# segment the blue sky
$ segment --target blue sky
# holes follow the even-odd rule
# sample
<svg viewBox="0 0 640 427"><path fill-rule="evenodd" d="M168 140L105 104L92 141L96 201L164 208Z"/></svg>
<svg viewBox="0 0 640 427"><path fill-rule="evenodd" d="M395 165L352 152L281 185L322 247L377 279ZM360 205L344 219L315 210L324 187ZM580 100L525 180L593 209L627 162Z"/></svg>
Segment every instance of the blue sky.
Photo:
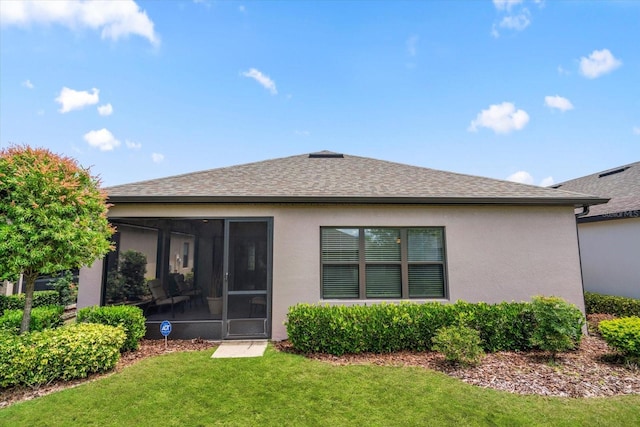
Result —
<svg viewBox="0 0 640 427"><path fill-rule="evenodd" d="M239 1L53 1L0 1L0 145L29 144L73 157L101 178L106 186L322 150L328 150L439 169L541 185L559 182L640 160L640 1L471 0L467 1Z"/></svg>

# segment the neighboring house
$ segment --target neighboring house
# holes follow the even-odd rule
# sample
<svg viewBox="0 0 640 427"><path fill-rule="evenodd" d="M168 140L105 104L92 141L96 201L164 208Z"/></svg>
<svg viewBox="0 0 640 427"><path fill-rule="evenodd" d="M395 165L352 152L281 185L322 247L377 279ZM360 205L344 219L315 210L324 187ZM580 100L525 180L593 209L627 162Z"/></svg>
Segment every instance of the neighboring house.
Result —
<svg viewBox="0 0 640 427"><path fill-rule="evenodd" d="M181 269L191 264L193 289L188 300L176 306L146 307L149 336L159 336L159 323L166 318L173 322L173 337L286 339L285 323L288 307L300 303L355 304L408 301L475 302L526 301L539 294L560 296L584 309L574 209L604 202L608 199L554 189L524 185L325 151L199 172L107 188L110 204L109 219L119 230L115 238L121 249L134 249L147 254L147 277L155 276L165 286L181 277ZM104 303L106 271L113 268L117 253L81 271L78 306Z"/></svg>
<svg viewBox="0 0 640 427"><path fill-rule="evenodd" d="M579 240L584 284L585 290L606 294L640 298L640 162L636 162L555 185L554 188L596 195L611 199L608 203L592 207L586 214L578 217Z"/></svg>

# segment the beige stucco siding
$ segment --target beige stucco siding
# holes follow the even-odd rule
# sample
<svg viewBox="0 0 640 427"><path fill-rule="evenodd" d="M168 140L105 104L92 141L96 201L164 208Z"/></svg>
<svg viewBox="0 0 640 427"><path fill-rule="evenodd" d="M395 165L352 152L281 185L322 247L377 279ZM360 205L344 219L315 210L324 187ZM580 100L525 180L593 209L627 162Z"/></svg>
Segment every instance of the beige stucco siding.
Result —
<svg viewBox="0 0 640 427"><path fill-rule="evenodd" d="M625 296L640 299L640 218L626 218L599 222L583 223L579 225L580 243L585 290L604 294Z"/></svg>
<svg viewBox="0 0 640 427"><path fill-rule="evenodd" d="M458 300L495 302L529 300L531 296L541 294L561 296L583 309L582 286L578 255L576 226L572 207L472 206L392 206L358 205L156 205L139 206L114 206L109 213L113 217L202 217L273 217L273 281L272 338L277 340L287 337L283 324L288 307L299 302L317 303L322 301L320 297L320 226L445 226L449 302ZM347 303L358 303L364 301L340 301Z"/></svg>

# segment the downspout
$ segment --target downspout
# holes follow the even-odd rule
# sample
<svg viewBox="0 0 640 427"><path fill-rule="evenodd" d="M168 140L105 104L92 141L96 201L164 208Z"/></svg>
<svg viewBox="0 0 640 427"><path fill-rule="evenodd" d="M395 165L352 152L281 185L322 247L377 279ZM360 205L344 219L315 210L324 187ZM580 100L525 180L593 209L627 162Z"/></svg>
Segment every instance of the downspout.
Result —
<svg viewBox="0 0 640 427"><path fill-rule="evenodd" d="M576 235L578 247L579 263L580 272L581 278L582 291L583 299L583 304L585 312L585 325L583 328L583 333L588 336L589 335L586 320L587 309L586 305L584 283L583 271L582 262L580 242L579 232L578 225L578 218L583 217L589 214L589 205L582 205L582 212L577 213L575 214L576 222Z"/></svg>

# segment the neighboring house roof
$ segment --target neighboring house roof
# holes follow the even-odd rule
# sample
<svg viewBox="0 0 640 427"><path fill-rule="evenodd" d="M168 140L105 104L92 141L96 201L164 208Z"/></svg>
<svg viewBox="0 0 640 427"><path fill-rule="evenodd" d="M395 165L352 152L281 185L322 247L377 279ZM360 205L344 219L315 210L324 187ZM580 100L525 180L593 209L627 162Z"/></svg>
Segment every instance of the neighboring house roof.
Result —
<svg viewBox="0 0 640 427"><path fill-rule="evenodd" d="M264 203L307 203L311 202L344 203L476 204L517 204L568 205L579 206L603 203L608 199L570 192L430 169L368 158L322 151L318 153L300 155L210 170L122 185L107 188L109 199L112 203L143 202L185 203L194 202Z"/></svg>
<svg viewBox="0 0 640 427"><path fill-rule="evenodd" d="M597 195L601 197L611 198L608 203L590 208L589 214L579 220L586 222L600 220L630 218L640 218L640 161L608 170L564 182L553 186L559 189Z"/></svg>

